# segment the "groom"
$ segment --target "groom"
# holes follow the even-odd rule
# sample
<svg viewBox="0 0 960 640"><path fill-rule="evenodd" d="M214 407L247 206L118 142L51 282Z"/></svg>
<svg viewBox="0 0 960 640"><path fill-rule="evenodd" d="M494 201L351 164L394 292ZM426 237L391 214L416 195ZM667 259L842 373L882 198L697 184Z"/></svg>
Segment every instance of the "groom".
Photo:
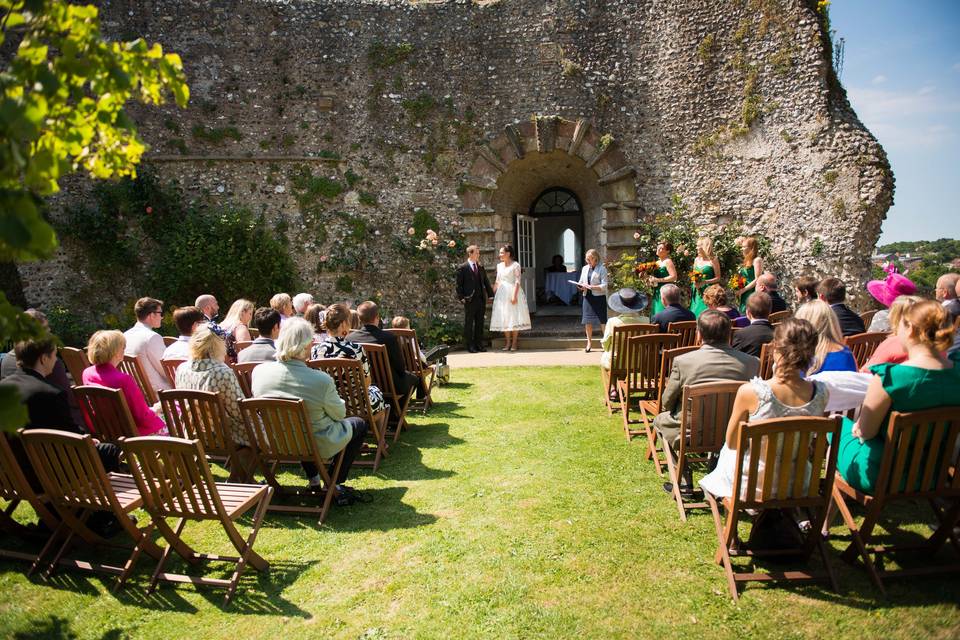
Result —
<svg viewBox="0 0 960 640"><path fill-rule="evenodd" d="M464 339L465 345L470 353L487 351L482 344L484 328L484 316L487 299L493 297L494 293L484 268L478 264L480 251L476 245L472 245L467 248L467 261L458 268L457 273L456 289L457 297L464 306L465 317L464 328Z"/></svg>

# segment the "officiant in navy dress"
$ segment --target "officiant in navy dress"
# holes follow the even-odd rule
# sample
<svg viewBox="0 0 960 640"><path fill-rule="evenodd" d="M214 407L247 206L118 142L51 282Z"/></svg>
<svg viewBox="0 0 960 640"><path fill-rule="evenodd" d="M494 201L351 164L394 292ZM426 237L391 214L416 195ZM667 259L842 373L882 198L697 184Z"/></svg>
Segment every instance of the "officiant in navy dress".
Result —
<svg viewBox="0 0 960 640"><path fill-rule="evenodd" d="M581 322L585 329L586 341L585 351L590 352L592 348L592 335L594 327L598 327L602 335L607 319L607 270L600 260L599 253L594 249L589 249L586 254L586 264L582 269L578 283L578 289L583 293Z"/></svg>
<svg viewBox="0 0 960 640"><path fill-rule="evenodd" d="M472 245L467 248L467 261L460 266L457 271L456 290L457 298L464 306L464 343L469 352L473 353L487 351L483 346L484 318L487 300L493 297L494 292L484 268L478 263L480 252L476 245Z"/></svg>

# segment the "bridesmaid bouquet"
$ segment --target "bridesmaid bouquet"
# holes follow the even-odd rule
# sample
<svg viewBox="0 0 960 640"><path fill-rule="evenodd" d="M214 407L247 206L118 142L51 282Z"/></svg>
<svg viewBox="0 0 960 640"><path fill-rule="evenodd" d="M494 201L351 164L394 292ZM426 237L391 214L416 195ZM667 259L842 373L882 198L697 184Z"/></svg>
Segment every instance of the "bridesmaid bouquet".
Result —
<svg viewBox="0 0 960 640"><path fill-rule="evenodd" d="M704 273L698 270L694 270L689 273L689 278L691 283L694 287L699 288L701 284L706 278Z"/></svg>
<svg viewBox="0 0 960 640"><path fill-rule="evenodd" d="M728 288L732 290L737 291L743 288L747 283L747 282L744 276L738 272L732 275L728 283Z"/></svg>
<svg viewBox="0 0 960 640"><path fill-rule="evenodd" d="M650 275L657 269L658 265L657 261L651 261L649 262L640 262L636 263L634 267L634 271L637 276L641 276Z"/></svg>

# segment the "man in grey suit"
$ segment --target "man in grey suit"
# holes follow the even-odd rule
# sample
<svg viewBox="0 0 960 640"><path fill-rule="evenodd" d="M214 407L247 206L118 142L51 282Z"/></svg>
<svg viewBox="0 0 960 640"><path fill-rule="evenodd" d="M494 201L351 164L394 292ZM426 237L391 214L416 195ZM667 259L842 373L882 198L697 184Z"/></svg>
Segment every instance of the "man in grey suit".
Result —
<svg viewBox="0 0 960 640"><path fill-rule="evenodd" d="M248 347L240 351L237 356L237 363L274 361L276 352L275 341L279 335L281 318L277 311L269 307L261 307L255 311L252 321L253 326L258 329L259 335Z"/></svg>
<svg viewBox="0 0 960 640"><path fill-rule="evenodd" d="M747 381L758 374L760 359L734 349L729 345L731 322L728 316L721 311L709 310L702 313L698 320L698 330L703 346L696 351L678 357L674 360L668 381L661 399L662 412L655 418L654 425L666 446L676 453L679 444L681 403L684 386L726 380ZM683 492L691 490L689 478L685 478L687 486L680 485ZM664 487L668 493L673 490L668 482Z"/></svg>

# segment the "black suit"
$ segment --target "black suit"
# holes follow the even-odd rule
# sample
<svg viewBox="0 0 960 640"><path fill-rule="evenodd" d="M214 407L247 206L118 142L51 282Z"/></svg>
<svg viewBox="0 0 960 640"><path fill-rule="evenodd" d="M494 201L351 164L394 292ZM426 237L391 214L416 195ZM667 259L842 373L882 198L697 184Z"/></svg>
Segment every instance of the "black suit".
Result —
<svg viewBox="0 0 960 640"><path fill-rule="evenodd" d="M407 395L416 385L420 391L422 381L418 376L405 370L403 353L395 336L374 325L365 325L360 329L354 330L347 336L346 340L358 343L377 344L385 346L392 373L395 391L402 396Z"/></svg>
<svg viewBox="0 0 960 640"><path fill-rule="evenodd" d="M858 314L851 310L843 303L831 304L831 307L838 319L843 337L846 337L860 333L864 333L866 329L863 321Z"/></svg>
<svg viewBox="0 0 960 640"><path fill-rule="evenodd" d="M767 319L758 319L753 321L750 325L735 332L731 346L737 350L756 357L760 356L762 345L766 344L772 341L773 337L773 329Z"/></svg>
<svg viewBox="0 0 960 640"><path fill-rule="evenodd" d="M771 313L774 313L787 310L788 306L784 299L780 296L779 292L775 291L769 291L767 292L771 299Z"/></svg>
<svg viewBox="0 0 960 640"><path fill-rule="evenodd" d="M465 318L464 323L464 338L465 346L470 350L478 350L482 348L482 344L484 328L484 318L487 299L493 297L494 293L484 268L478 264L475 272L469 261L462 264L457 270L456 289L457 298L464 306Z"/></svg>
<svg viewBox="0 0 960 640"><path fill-rule="evenodd" d="M671 304L658 313L651 319L651 323L658 324L660 332L664 333L668 331L668 325L672 322L689 321L696 320L696 316L689 310L678 304Z"/></svg>

